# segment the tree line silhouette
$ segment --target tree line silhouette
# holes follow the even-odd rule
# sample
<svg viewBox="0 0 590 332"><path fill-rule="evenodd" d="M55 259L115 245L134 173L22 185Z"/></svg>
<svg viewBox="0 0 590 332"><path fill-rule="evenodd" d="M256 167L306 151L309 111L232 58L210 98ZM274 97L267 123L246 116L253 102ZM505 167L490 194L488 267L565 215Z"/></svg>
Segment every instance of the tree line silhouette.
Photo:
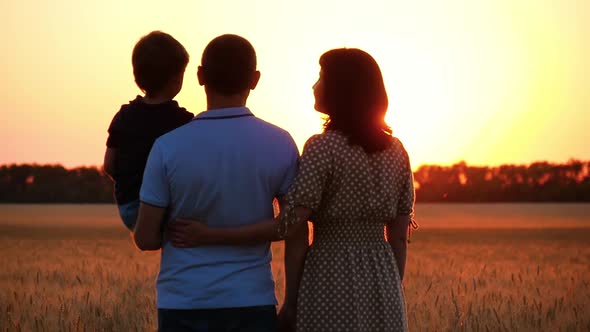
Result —
<svg viewBox="0 0 590 332"><path fill-rule="evenodd" d="M590 161L571 160L566 163L535 162L529 165L503 165L494 167L482 166L469 166L464 161L451 166L423 165L414 174L417 202L590 202ZM92 167L82 167L67 169L60 165L14 164L0 166L0 202L5 203L113 203L113 183L100 168Z"/></svg>
<svg viewBox="0 0 590 332"><path fill-rule="evenodd" d="M545 162L536 162L529 165L503 165L495 167L477 166L468 166L464 161L451 166L426 165L419 168L414 174L416 189L417 200L424 202L438 202L442 201L455 202L590 202L590 161L571 160L566 163L560 164Z"/></svg>

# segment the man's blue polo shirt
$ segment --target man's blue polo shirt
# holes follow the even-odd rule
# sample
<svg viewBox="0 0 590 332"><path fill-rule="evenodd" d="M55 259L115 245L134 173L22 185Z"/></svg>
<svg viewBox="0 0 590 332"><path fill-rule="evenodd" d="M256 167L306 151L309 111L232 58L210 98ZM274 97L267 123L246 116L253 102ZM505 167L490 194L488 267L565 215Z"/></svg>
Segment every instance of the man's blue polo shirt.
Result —
<svg viewBox="0 0 590 332"><path fill-rule="evenodd" d="M250 224L273 217L273 199L287 193L296 173L298 158L297 147L288 132L253 116L246 107L209 110L200 114L193 121L166 134L157 139L150 153L145 170L140 195L141 202L169 209L167 222L172 222L177 217L201 220L214 227L227 227ZM273 279L270 264L271 258L270 243L244 246L207 246L185 249L174 248L167 240L164 234L161 256L161 264L157 282L157 308L178 309L223 308L268 305L276 304Z"/></svg>

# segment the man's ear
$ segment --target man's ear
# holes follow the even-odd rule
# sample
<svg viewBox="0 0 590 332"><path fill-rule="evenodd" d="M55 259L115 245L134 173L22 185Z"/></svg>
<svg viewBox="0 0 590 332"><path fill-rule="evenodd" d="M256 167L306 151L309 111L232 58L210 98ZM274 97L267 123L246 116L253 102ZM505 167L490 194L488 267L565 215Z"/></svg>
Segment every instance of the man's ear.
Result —
<svg viewBox="0 0 590 332"><path fill-rule="evenodd" d="M255 71L253 74L250 83L250 87L249 85L250 90L254 90L256 87L259 81L261 75L260 71Z"/></svg>
<svg viewBox="0 0 590 332"><path fill-rule="evenodd" d="M204 86L206 82L205 81L205 77L204 70L201 65L200 67L199 65L197 72L197 74L198 82L200 86Z"/></svg>

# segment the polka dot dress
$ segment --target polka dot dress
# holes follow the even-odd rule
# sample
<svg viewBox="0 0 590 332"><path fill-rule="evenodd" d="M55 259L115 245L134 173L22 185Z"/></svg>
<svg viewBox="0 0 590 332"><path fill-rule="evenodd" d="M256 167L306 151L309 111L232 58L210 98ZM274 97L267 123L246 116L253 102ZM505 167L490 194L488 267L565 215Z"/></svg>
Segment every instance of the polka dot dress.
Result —
<svg viewBox="0 0 590 332"><path fill-rule="evenodd" d="M312 209L312 220L314 227L314 239L306 257L297 306L297 331L356 331L407 331L406 313L404 296L394 254L384 238L384 226L398 215L405 215L413 213L414 193L412 175L407 153L399 140L392 137L392 143L386 150L369 155L359 146L350 146L343 135L335 131L327 131L320 135L313 136L305 145L297 178L287 197L288 206L280 222L283 232L287 232L290 224L296 221L293 206L303 206Z"/></svg>

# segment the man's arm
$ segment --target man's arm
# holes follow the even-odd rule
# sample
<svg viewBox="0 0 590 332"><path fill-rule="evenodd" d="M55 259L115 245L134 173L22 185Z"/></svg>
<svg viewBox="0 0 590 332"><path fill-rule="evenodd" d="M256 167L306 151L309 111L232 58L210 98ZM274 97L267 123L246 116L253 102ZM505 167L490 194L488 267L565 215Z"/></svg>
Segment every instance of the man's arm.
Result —
<svg viewBox="0 0 590 332"><path fill-rule="evenodd" d="M153 206L142 202L140 205L137 221L133 235L134 241L137 247L141 250L160 250L162 243L162 227L166 210L165 208Z"/></svg>
<svg viewBox="0 0 590 332"><path fill-rule="evenodd" d="M166 166L163 159L159 141L156 141L149 155L145 169L142 185L140 191L140 204L137 221L134 231L134 240L138 248L142 250L159 250L162 246L162 228L164 224L166 209L170 204L170 190L168 178L166 172Z"/></svg>

